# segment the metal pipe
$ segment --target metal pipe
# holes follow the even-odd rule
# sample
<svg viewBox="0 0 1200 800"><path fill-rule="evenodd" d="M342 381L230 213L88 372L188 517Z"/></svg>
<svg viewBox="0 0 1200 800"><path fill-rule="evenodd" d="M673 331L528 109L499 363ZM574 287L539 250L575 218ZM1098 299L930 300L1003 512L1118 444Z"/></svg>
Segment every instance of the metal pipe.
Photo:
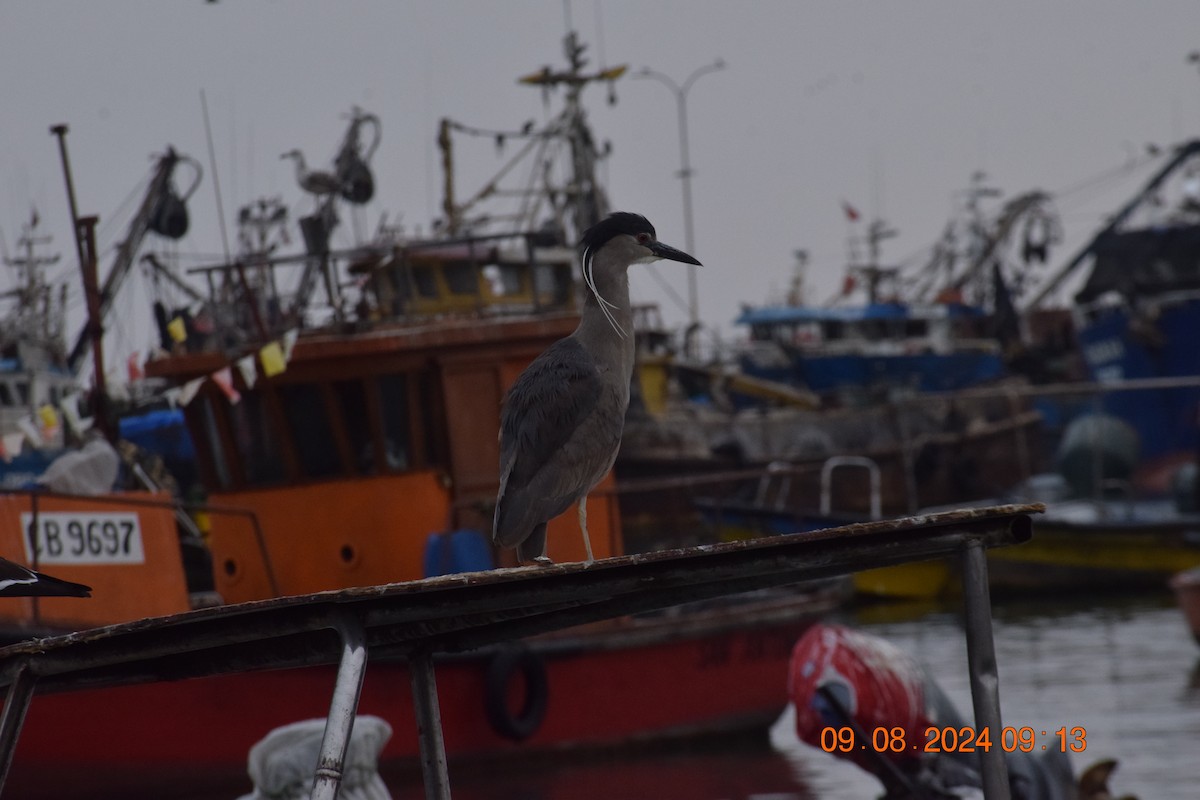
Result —
<svg viewBox="0 0 1200 800"><path fill-rule="evenodd" d="M244 668L285 667L334 661L338 651L325 636L308 633L337 626L337 619L350 608L371 628L373 647L399 645L405 653L421 649L433 652L466 648L507 636L536 634L587 622L731 593L904 562L962 554L966 541L977 538L987 547L1018 543L1030 539L1030 514L1045 509L1039 504L953 511L912 519L866 523L828 531L719 545L693 551L625 556L584 571L568 563L537 570L502 570L475 576L447 576L408 586L370 587L265 601L251 607L229 606L12 645L0 651L0 686L7 686L26 657L39 679L39 692L122 685L150 680L154 675L198 677Z"/></svg>
<svg viewBox="0 0 1200 800"><path fill-rule="evenodd" d="M823 463L821 470L820 489L820 513L827 518L832 512L832 474L835 469L841 467L862 467L868 471L870 486L870 508L871 520L878 520L882 518L881 494L881 475L879 466L873 459L863 456L832 456Z"/></svg>
<svg viewBox="0 0 1200 800"><path fill-rule="evenodd" d="M90 342L93 359L94 406L93 415L96 427L110 443L116 443L116 438L109 415L110 404L107 391L103 349L103 321L102 298L98 276L98 258L95 229L99 218L94 215L80 218L78 222L84 242L85 257L81 265L87 312L87 323L84 334L80 336L80 342ZM78 366L73 359L69 362L73 370Z"/></svg>
<svg viewBox="0 0 1200 800"><path fill-rule="evenodd" d="M441 239L434 239L415 241L407 241L393 249L397 251L411 251L436 250L476 242L516 239L522 237L521 233L507 232L503 233L463 236ZM255 268L288 264L295 264L302 266L314 256L306 252L266 258L254 258L249 265ZM350 260L380 255L380 247L362 246L338 250L330 250L328 254L331 258ZM228 262L191 267L184 271L188 274L215 273L229 272L235 266Z"/></svg>
<svg viewBox="0 0 1200 800"><path fill-rule="evenodd" d="M968 664L976 730L980 731L986 728L995 746L980 753L984 796L988 800L1010 800L1010 790L1003 748L999 747L1002 737L998 671L994 645L990 602L986 551L980 541L972 540L967 543L962 552L963 581Z"/></svg>
<svg viewBox="0 0 1200 800"><path fill-rule="evenodd" d="M256 514L251 513L250 518L257 544L263 561L263 565L273 597L282 596L269 553L260 521Z"/></svg>
<svg viewBox="0 0 1200 800"><path fill-rule="evenodd" d="M43 542L40 515L39 490L29 491L31 515L30 526L24 533L32 551L31 568L36 571L40 568L41 547ZM40 615L40 599L35 596L30 598L32 609L32 619L35 626L40 628L42 623Z"/></svg>
<svg viewBox="0 0 1200 800"><path fill-rule="evenodd" d="M33 695L37 679L32 675L26 662L18 668L6 694L3 711L0 715L0 792L1 794L10 768L17 743L26 714Z"/></svg>
<svg viewBox="0 0 1200 800"><path fill-rule="evenodd" d="M311 796L312 800L336 800L340 787L365 673L367 658L366 634L359 619L344 614L334 625L342 640L342 654L330 708L321 745Z"/></svg>
<svg viewBox="0 0 1200 800"><path fill-rule="evenodd" d="M412 654L409 659L422 769L426 800L450 800L451 796L434 669L431 656L428 650L420 650Z"/></svg>

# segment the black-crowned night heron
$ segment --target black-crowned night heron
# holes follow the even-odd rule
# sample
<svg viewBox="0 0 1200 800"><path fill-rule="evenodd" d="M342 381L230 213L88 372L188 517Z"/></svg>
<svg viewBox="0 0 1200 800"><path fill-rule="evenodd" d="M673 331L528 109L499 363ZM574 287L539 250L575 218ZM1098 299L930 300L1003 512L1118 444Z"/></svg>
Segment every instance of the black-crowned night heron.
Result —
<svg viewBox="0 0 1200 800"><path fill-rule="evenodd" d="M295 160L297 181L302 189L312 194L320 196L339 192L343 185L342 181L333 173L321 171L311 171L307 169L304 157L300 150L296 149L281 154L280 159L291 158Z"/></svg>
<svg viewBox="0 0 1200 800"><path fill-rule="evenodd" d="M493 542L504 547L516 547L519 560L546 563L546 523L578 502L579 519L589 562L593 560L586 524L586 496L612 468L619 447L634 364L634 342L627 270L631 265L665 259L700 265L694 257L657 241L654 227L641 215L618 211L585 232L580 243L583 275L588 289L578 329L542 352L516 380L503 402L500 432L500 486L495 509Z"/></svg>
<svg viewBox="0 0 1200 800"><path fill-rule="evenodd" d="M63 580L34 571L6 559L0 558L0 597L62 596L67 597L90 597L91 590L88 586Z"/></svg>

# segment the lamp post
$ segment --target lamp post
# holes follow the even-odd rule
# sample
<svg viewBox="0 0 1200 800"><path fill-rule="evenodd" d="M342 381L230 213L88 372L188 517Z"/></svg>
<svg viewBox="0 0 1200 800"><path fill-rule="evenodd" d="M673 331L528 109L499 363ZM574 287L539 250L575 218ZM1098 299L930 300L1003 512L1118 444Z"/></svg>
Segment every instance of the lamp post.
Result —
<svg viewBox="0 0 1200 800"><path fill-rule="evenodd" d="M652 78L662 83L670 89L675 96L677 108L681 165L678 174L682 182L686 253L694 252L691 186L692 171L689 158L686 100L688 92L697 79L706 74L724 69L726 65L723 59L718 58L712 63L694 70L680 85L668 76L646 67L633 75L638 78ZM689 319L691 326L698 324L698 304L695 265L688 265L688 287Z"/></svg>

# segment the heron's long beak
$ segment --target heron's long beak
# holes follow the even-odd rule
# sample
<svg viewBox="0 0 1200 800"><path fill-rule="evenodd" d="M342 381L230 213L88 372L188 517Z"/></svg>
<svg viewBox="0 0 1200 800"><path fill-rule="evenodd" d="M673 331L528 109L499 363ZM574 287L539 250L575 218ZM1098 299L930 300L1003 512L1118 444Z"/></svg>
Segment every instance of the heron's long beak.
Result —
<svg viewBox="0 0 1200 800"><path fill-rule="evenodd" d="M704 266L698 260L684 252L661 242L654 241L645 245L656 256L661 259L666 259L700 266Z"/></svg>

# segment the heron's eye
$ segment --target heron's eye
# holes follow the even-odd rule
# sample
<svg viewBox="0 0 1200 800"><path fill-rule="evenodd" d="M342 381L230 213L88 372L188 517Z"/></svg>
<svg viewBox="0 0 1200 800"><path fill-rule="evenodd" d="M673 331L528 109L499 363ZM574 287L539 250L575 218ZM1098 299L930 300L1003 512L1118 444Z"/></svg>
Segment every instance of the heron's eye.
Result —
<svg viewBox="0 0 1200 800"><path fill-rule="evenodd" d="M642 232L637 234L636 239L638 243L644 245L650 242L651 238L650 234L646 232Z"/></svg>

